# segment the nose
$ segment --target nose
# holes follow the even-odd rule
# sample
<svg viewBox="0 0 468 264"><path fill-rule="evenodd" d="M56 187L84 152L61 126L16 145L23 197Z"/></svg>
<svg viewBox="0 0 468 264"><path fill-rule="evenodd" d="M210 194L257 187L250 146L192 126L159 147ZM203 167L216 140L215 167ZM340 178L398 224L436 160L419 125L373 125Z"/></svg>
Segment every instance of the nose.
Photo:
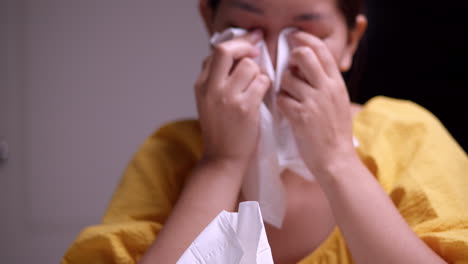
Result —
<svg viewBox="0 0 468 264"><path fill-rule="evenodd" d="M274 68L276 69L277 50L277 46L279 33L275 33L273 34L269 34L265 35L264 39L267 46L268 51Z"/></svg>

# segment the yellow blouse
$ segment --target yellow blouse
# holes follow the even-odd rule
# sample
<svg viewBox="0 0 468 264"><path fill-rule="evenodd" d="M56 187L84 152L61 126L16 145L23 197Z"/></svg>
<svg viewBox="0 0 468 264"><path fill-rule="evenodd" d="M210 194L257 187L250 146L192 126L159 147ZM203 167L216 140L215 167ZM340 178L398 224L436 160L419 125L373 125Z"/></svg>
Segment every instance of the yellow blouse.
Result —
<svg viewBox="0 0 468 264"><path fill-rule="evenodd" d="M362 160L379 181L407 222L422 240L449 263L468 263L468 158L466 154L437 119L425 109L411 102L383 97L375 97L364 105L363 109L355 118L353 126L355 136L359 142L358 151ZM182 189L185 179L201 155L201 135L198 122L193 120L171 123L161 128L144 142L129 164L107 210L101 224L85 228L68 250L62 260L62 264L103 263L129 264L137 262L154 240L167 218ZM302 260L299 264L340 263L353 263L343 237L337 227L321 246Z"/></svg>

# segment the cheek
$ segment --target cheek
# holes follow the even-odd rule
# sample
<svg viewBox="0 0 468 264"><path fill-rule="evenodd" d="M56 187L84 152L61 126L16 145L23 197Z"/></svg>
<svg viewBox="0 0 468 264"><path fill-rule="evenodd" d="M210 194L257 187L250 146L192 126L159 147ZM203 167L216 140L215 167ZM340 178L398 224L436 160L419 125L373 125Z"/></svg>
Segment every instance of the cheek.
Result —
<svg viewBox="0 0 468 264"><path fill-rule="evenodd" d="M338 45L338 43L332 39L324 39L324 42L328 48L334 59L336 63L338 63L341 57L340 45Z"/></svg>
<svg viewBox="0 0 468 264"><path fill-rule="evenodd" d="M338 38L334 37L330 37L323 40L326 45L327 46L335 61L335 63L339 65L345 53L346 46L344 41Z"/></svg>

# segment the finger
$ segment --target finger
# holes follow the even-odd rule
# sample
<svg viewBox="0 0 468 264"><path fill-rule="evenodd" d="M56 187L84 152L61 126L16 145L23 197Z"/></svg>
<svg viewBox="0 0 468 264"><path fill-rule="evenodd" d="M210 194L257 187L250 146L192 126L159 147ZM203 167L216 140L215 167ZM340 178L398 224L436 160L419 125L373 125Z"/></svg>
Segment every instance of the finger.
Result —
<svg viewBox="0 0 468 264"><path fill-rule="evenodd" d="M259 29L256 29L240 37L240 39L244 39L250 43L253 44L255 44L261 40L262 40L263 36L263 32Z"/></svg>
<svg viewBox="0 0 468 264"><path fill-rule="evenodd" d="M228 41L219 44L214 47L213 64L211 70L210 75L213 76L213 81L217 82L229 75L229 71L230 72L235 62L236 61L243 57L249 57L253 58L259 55L259 49L255 45L258 41L262 39L261 31L254 31L256 32L249 33L244 36Z"/></svg>
<svg viewBox="0 0 468 264"><path fill-rule="evenodd" d="M311 48L304 46L299 46L301 47L294 48L291 54L289 62L291 68L297 67L308 83L314 87L319 88L327 76L322 67L318 58Z"/></svg>
<svg viewBox="0 0 468 264"><path fill-rule="evenodd" d="M267 91L271 86L271 81L267 75L263 74L258 74L256 77L250 84L243 94L243 96L245 96L256 108L259 107Z"/></svg>
<svg viewBox="0 0 468 264"><path fill-rule="evenodd" d="M283 74L281 85L281 91L286 95L290 97L299 102L303 102L314 93L318 92L313 89L310 85L300 78L294 75L291 69L287 69Z"/></svg>
<svg viewBox="0 0 468 264"><path fill-rule="evenodd" d="M241 92L245 91L252 82L256 77L256 76L260 74L260 68L252 59L248 58L243 58L236 66L230 77L230 81L231 85L229 85L233 91L237 91Z"/></svg>
<svg viewBox="0 0 468 264"><path fill-rule="evenodd" d="M208 56L203 62L202 67L202 71L200 75L200 78L204 83L207 79L211 68L212 62L212 56Z"/></svg>
<svg viewBox="0 0 468 264"><path fill-rule="evenodd" d="M334 77L341 76L341 74L337 64L333 56L328 48L324 42L315 36L311 34L305 32L297 31L289 35L289 40L293 47L304 46L310 47L316 55L326 74L330 77Z"/></svg>
<svg viewBox="0 0 468 264"><path fill-rule="evenodd" d="M288 120L292 121L297 114L302 111L302 104L293 98L287 95L286 93L280 92L277 97L277 104L281 112Z"/></svg>
<svg viewBox="0 0 468 264"><path fill-rule="evenodd" d="M202 69L206 69L211 60L211 58L213 57L209 56L205 58L202 63Z"/></svg>
<svg viewBox="0 0 468 264"><path fill-rule="evenodd" d="M212 56L208 56L210 57L205 58L202 64L202 70L195 84L195 89L196 94L201 94L205 92L204 90L206 86L205 84L209 74L212 60Z"/></svg>

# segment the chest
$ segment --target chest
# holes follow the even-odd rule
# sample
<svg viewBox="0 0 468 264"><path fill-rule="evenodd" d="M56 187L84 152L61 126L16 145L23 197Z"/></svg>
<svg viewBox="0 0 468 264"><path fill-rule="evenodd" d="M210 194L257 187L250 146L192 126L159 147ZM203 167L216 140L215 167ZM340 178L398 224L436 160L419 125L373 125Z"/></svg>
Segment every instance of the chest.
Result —
<svg viewBox="0 0 468 264"><path fill-rule="evenodd" d="M286 214L282 228L278 229L268 224L265 224L266 231L274 259L274 263L279 264L284 264L295 263L311 253L325 240L332 231L335 226L335 221L327 199L316 181L312 182L308 182L291 172L287 171L282 175L282 179L285 186L287 201L287 209Z"/></svg>

